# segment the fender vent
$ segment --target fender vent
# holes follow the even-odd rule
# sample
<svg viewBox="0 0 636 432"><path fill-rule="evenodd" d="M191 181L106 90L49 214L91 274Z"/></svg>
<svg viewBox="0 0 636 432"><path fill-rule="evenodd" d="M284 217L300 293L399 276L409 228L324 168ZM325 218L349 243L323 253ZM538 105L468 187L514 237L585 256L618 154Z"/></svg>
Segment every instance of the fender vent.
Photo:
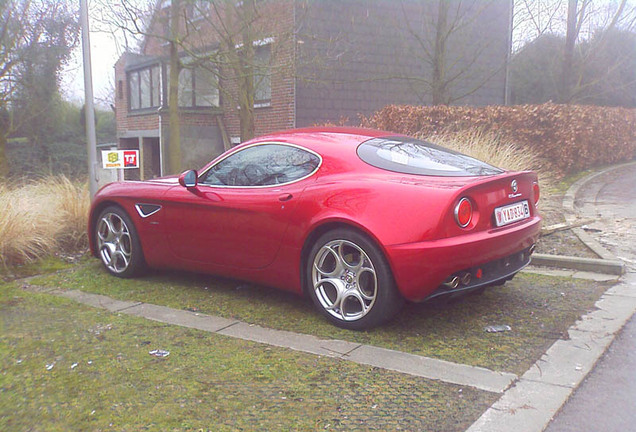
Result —
<svg viewBox="0 0 636 432"><path fill-rule="evenodd" d="M160 205L154 204L143 204L139 203L141 204L136 204L135 207L137 211L142 218L146 218L154 214L159 211L162 207Z"/></svg>

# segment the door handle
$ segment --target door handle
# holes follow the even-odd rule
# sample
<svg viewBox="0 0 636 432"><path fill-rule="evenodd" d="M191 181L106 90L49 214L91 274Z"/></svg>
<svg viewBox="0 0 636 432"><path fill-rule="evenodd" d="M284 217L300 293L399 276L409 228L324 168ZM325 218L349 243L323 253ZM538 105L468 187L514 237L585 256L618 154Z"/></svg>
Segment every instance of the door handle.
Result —
<svg viewBox="0 0 636 432"><path fill-rule="evenodd" d="M278 201L287 201L294 197L293 196L291 193L285 193L280 195L279 195L278 199L280 200Z"/></svg>

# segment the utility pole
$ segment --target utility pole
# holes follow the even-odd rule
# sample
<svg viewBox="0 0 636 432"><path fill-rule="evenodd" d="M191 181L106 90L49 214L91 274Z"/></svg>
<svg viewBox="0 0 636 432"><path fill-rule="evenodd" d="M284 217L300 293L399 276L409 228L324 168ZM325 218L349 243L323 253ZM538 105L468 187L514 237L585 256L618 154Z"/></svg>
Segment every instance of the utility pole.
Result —
<svg viewBox="0 0 636 432"><path fill-rule="evenodd" d="M96 140L92 75L90 48L90 42L87 0L80 0L80 18L82 42L84 79L85 95L85 109L86 131L88 162L89 189L91 200L92 201L97 191L97 184L96 167L97 163L96 154Z"/></svg>

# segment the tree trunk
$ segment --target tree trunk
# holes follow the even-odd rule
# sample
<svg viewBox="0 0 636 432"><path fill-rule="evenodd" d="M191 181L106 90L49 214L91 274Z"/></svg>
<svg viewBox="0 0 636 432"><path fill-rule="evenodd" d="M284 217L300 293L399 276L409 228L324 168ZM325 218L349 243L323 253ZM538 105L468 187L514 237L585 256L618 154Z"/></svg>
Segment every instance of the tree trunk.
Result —
<svg viewBox="0 0 636 432"><path fill-rule="evenodd" d="M178 40L177 40L179 29L178 21L180 2L176 0L172 0L170 12L170 58L169 62L170 66L168 86L169 86L168 108L169 122L169 137L166 169L168 171L163 174L177 174L181 172L180 120L179 117L179 106L178 91L179 83L180 63L178 51Z"/></svg>
<svg viewBox="0 0 636 432"><path fill-rule="evenodd" d="M242 23L243 27L242 36L243 47L239 63L240 68L238 82L240 115L239 113L241 141L243 142L253 138L255 134L255 119L254 106L255 92L254 77L255 69L254 65L255 59L254 36L251 30L251 26L244 24L253 22L255 14L255 0L244 0L242 7Z"/></svg>
<svg viewBox="0 0 636 432"><path fill-rule="evenodd" d="M7 143L6 137L4 133L0 133L0 179L7 179L9 172L9 167L6 155L6 141Z"/></svg>
<svg viewBox="0 0 636 432"><path fill-rule="evenodd" d="M437 105L446 104L448 99L446 93L445 73L446 61L446 46L448 18L448 11L449 7L448 0L439 0L438 3L435 40L435 44L433 56L433 73L431 86L432 96L432 104Z"/></svg>
<svg viewBox="0 0 636 432"><path fill-rule="evenodd" d="M571 102L572 96L572 80L574 56L575 44L578 37L578 24L577 16L578 0L568 0L568 8L567 25L566 40L564 48L559 95L559 101L562 103L567 103Z"/></svg>

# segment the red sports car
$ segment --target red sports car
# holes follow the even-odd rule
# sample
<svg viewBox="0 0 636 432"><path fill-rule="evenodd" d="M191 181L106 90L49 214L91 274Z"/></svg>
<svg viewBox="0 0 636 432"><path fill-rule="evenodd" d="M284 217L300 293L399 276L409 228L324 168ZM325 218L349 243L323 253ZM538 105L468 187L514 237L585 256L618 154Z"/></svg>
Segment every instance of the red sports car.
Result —
<svg viewBox="0 0 636 432"><path fill-rule="evenodd" d="M417 302L444 295L453 295L504 283L529 263L542 223L536 207L540 192L534 172L507 172L467 156L424 141L387 132L347 128L314 128L293 130L260 137L229 150L199 170L149 181L112 183L99 190L93 202L89 224L91 251L115 277L133 277L147 266L211 273L250 281L308 295L325 317L338 326L353 329L366 329L381 324L396 314L405 300Z"/></svg>

